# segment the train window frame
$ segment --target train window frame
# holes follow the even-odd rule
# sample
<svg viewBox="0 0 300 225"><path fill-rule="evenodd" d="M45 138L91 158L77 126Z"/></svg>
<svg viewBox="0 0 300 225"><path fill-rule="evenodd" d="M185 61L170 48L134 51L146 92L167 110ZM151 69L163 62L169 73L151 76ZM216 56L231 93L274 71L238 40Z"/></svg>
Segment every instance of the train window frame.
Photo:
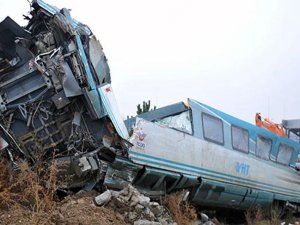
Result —
<svg viewBox="0 0 300 225"><path fill-rule="evenodd" d="M186 111L182 111L178 113L169 115L164 117L157 120L155 120L155 122L161 125L168 127L170 129L172 129L189 135L193 136L194 134L193 122L193 118L192 115L191 110L184 110ZM167 118L178 116L182 114L185 113L187 113L189 117L189 121L191 129L189 133L187 130L185 130L174 127L172 127L167 124L162 123L162 119L163 120Z"/></svg>
<svg viewBox="0 0 300 225"><path fill-rule="evenodd" d="M270 155L272 150L273 144L273 140L270 138L263 135L258 135L260 134L256 135L256 139L255 150L255 156L261 159L266 160L270 160ZM268 158L264 158L257 154L257 145L258 141L257 143L258 138L261 138L266 139L271 141L270 149L269 150L268 154Z"/></svg>
<svg viewBox="0 0 300 225"><path fill-rule="evenodd" d="M204 112L201 113L202 124L203 138L208 141L216 144L224 146L225 142L224 137L224 128L223 121L219 118L217 117ZM222 142L215 140L205 136L204 121L204 116L206 116L217 121L220 121L221 123L222 138Z"/></svg>
<svg viewBox="0 0 300 225"><path fill-rule="evenodd" d="M234 125L232 123L231 128L231 136L232 148L237 151L247 154L249 153L250 147L250 140L249 131L246 129L236 125ZM233 135L234 137L233 132L233 128L240 129L238 130L246 131L247 133L247 151L245 151L242 149L234 146Z"/></svg>
<svg viewBox="0 0 300 225"><path fill-rule="evenodd" d="M276 157L276 163L286 166L289 166L291 162L292 157L295 150L295 148L289 145L284 143L280 143L278 146L278 149ZM285 146L292 149L292 152L288 163L286 163L288 164L284 163L278 161L278 156L280 151L280 147L282 146Z"/></svg>

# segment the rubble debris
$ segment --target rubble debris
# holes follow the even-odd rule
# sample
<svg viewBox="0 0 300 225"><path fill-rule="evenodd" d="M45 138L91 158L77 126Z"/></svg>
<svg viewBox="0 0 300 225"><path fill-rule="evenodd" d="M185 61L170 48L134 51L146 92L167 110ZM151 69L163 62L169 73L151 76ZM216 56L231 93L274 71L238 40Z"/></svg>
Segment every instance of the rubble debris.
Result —
<svg viewBox="0 0 300 225"><path fill-rule="evenodd" d="M206 214L202 213L200 213L201 220L202 222L206 222L210 219L209 218Z"/></svg>
<svg viewBox="0 0 300 225"><path fill-rule="evenodd" d="M161 225L163 224L159 222L155 222L144 220L137 220L139 221L135 221L134 224L135 225Z"/></svg>
<svg viewBox="0 0 300 225"><path fill-rule="evenodd" d="M137 189L130 185L129 185L120 191L116 191L108 190L103 193L95 198L94 201L96 205L101 206L105 205L114 209L121 214L125 221L131 224L138 225L175 225L174 221L172 220L171 216L166 208L157 202L149 200L150 198L140 193Z"/></svg>
<svg viewBox="0 0 300 225"><path fill-rule="evenodd" d="M111 198L112 197L111 192L112 191L108 190L106 191L100 195L94 198L94 200L97 206L102 206L109 202Z"/></svg>
<svg viewBox="0 0 300 225"><path fill-rule="evenodd" d="M200 219L196 221L194 225L217 225L213 222L216 220L215 218L211 219L208 217L209 216L204 213L202 211L200 214Z"/></svg>

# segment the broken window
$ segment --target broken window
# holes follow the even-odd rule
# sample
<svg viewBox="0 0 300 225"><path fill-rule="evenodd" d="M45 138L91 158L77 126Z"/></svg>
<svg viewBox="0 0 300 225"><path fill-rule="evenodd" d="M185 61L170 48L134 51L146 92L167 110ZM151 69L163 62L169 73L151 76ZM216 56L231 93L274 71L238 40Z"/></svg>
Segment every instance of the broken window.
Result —
<svg viewBox="0 0 300 225"><path fill-rule="evenodd" d="M192 134L192 127L190 115L189 111L185 111L177 115L174 115L166 117L156 122L158 123L165 126L181 131L185 132L189 134Z"/></svg>
<svg viewBox="0 0 300 225"><path fill-rule="evenodd" d="M289 146L284 144L280 144L279 146L279 150L277 156L277 162L285 165L289 165L294 149L293 148Z"/></svg>
<svg viewBox="0 0 300 225"><path fill-rule="evenodd" d="M223 145L224 143L223 127L223 123L221 119L215 117L205 113L202 114L203 128L204 138L215 143Z"/></svg>
<svg viewBox="0 0 300 225"><path fill-rule="evenodd" d="M257 136L256 143L256 155L261 158L264 159L269 159L269 155L271 148L272 144L272 140L268 138L261 136Z"/></svg>
<svg viewBox="0 0 300 225"><path fill-rule="evenodd" d="M243 152L248 153L249 151L249 132L245 129L239 127L233 126L231 127L232 137L232 145L233 149Z"/></svg>

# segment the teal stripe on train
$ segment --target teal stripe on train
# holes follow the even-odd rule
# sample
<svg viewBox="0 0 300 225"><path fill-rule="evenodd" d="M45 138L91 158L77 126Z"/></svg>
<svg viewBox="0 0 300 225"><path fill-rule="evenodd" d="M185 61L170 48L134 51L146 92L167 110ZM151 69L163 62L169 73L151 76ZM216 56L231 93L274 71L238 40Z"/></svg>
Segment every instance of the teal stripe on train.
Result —
<svg viewBox="0 0 300 225"><path fill-rule="evenodd" d="M200 173L207 176L211 179L220 179L226 182L233 182L242 185L250 185L254 188L259 189L266 191L271 191L284 194L291 195L295 197L299 198L300 192L296 190L291 189L274 185L272 185L258 181L256 181L231 175L223 173L216 171L206 169L190 165L174 161L168 160L137 152L129 151L130 154L138 156L136 158L133 156L130 157L133 159L142 163L140 164L147 163L154 164L160 166L168 167L172 170L176 169L185 173L187 172ZM139 156L149 158L147 159L140 159ZM152 161L154 160L159 161L159 162ZM169 163L173 165L165 164ZM184 166L186 168L180 168Z"/></svg>

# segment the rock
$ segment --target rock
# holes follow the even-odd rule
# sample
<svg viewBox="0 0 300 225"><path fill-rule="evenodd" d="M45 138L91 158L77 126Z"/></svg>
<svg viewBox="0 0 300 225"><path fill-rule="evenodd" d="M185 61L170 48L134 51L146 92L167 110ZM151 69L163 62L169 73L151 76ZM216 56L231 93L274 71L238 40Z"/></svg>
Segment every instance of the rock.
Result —
<svg viewBox="0 0 300 225"><path fill-rule="evenodd" d="M65 218L63 215L64 214L58 213L59 218L62 220Z"/></svg>
<svg viewBox="0 0 300 225"><path fill-rule="evenodd" d="M124 216L117 212L116 215L116 216L119 220L124 221Z"/></svg>
<svg viewBox="0 0 300 225"><path fill-rule="evenodd" d="M157 204L152 204L152 202L150 202L149 205L150 210L153 212L156 217L158 217L162 215L164 211L164 207L159 205L159 204L155 202L153 202Z"/></svg>
<svg viewBox="0 0 300 225"><path fill-rule="evenodd" d="M77 200L77 204L85 204L86 202L86 200L81 198Z"/></svg>
<svg viewBox="0 0 300 225"><path fill-rule="evenodd" d="M135 207L135 210L138 212L142 212L145 207L139 204L138 203Z"/></svg>
<svg viewBox="0 0 300 225"><path fill-rule="evenodd" d="M178 225L175 223L173 221L167 210L157 202L151 202L150 198L140 193L137 189L130 185L119 192L113 191L108 190L98 196L94 198L95 205L102 206L107 204L107 205L115 210L119 213L118 217L122 220L127 220L134 223L134 225Z"/></svg>
<svg viewBox="0 0 300 225"><path fill-rule="evenodd" d="M120 195L116 198L114 198L121 202L125 203L126 202L127 204L128 199L124 196Z"/></svg>
<svg viewBox="0 0 300 225"><path fill-rule="evenodd" d="M150 219L150 220L154 220L155 219L155 215L153 213L149 208L145 208L144 211L145 218L146 217Z"/></svg>
<svg viewBox="0 0 300 225"><path fill-rule="evenodd" d="M132 195L132 196L130 200L130 206L132 207L136 206L139 202L139 197L135 195Z"/></svg>
<svg viewBox="0 0 300 225"><path fill-rule="evenodd" d="M112 197L117 198L120 196L120 192L117 191L113 191L112 189L111 193Z"/></svg>
<svg viewBox="0 0 300 225"><path fill-rule="evenodd" d="M163 225L169 225L169 223L165 220L160 220L159 222Z"/></svg>
<svg viewBox="0 0 300 225"><path fill-rule="evenodd" d="M111 199L112 195L110 190L108 190L104 192L98 196L94 198L95 204L99 206L102 206L108 203Z"/></svg>
<svg viewBox="0 0 300 225"><path fill-rule="evenodd" d="M150 201L149 206L154 207L159 206L161 205L157 202L151 202Z"/></svg>
<svg viewBox="0 0 300 225"><path fill-rule="evenodd" d="M73 200L70 200L69 203L71 205L77 204L77 201Z"/></svg>
<svg viewBox="0 0 300 225"><path fill-rule="evenodd" d="M135 212L129 212L128 217L128 218L130 221L134 221L137 217L137 213Z"/></svg>
<svg viewBox="0 0 300 225"><path fill-rule="evenodd" d="M150 199L150 198L143 195L140 195L138 200L139 204L144 205L142 206L147 207L149 205Z"/></svg>
<svg viewBox="0 0 300 225"><path fill-rule="evenodd" d="M163 224L159 222L155 222L146 220L137 220L139 221L135 221L134 224L135 225L161 225Z"/></svg>
<svg viewBox="0 0 300 225"><path fill-rule="evenodd" d="M122 198L126 201L129 201L131 198L134 191L135 190L136 190L135 188L130 185L129 185L118 193L122 196L124 196L124 198Z"/></svg>
<svg viewBox="0 0 300 225"><path fill-rule="evenodd" d="M119 194L124 196L128 196L129 192L129 184L128 186L120 191Z"/></svg>
<svg viewBox="0 0 300 225"><path fill-rule="evenodd" d="M208 221L203 224L205 225L215 225L212 221Z"/></svg>
<svg viewBox="0 0 300 225"><path fill-rule="evenodd" d="M149 216L150 219L153 220L155 219L155 216L152 211L150 211Z"/></svg>
<svg viewBox="0 0 300 225"><path fill-rule="evenodd" d="M201 221L205 223L208 222L209 218L206 214L202 213L200 213Z"/></svg>
<svg viewBox="0 0 300 225"><path fill-rule="evenodd" d="M198 220L194 222L193 225L203 225L205 223L200 220Z"/></svg>

